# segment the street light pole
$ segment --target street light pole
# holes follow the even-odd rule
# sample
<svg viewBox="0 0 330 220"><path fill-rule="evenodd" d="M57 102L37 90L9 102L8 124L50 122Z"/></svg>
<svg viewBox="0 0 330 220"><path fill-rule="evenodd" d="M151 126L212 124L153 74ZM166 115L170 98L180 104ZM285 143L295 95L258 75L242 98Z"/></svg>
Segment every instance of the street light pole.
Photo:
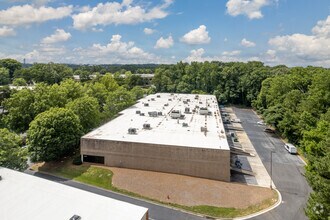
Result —
<svg viewBox="0 0 330 220"><path fill-rule="evenodd" d="M270 189L272 189L272 156L274 152L275 151L271 151L270 154Z"/></svg>

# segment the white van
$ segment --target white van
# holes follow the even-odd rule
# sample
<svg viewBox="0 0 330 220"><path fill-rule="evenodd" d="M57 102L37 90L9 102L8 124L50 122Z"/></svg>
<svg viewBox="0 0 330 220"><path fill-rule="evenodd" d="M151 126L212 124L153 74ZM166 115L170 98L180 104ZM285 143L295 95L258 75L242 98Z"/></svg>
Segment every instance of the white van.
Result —
<svg viewBox="0 0 330 220"><path fill-rule="evenodd" d="M286 143L284 146L287 151L292 154L296 154L297 152L297 150L295 146L289 143Z"/></svg>

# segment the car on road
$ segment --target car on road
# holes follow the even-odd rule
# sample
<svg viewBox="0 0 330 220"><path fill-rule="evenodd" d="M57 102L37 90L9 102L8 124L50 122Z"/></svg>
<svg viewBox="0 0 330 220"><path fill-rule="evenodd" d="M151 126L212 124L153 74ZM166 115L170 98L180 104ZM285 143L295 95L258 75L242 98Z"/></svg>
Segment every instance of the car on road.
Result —
<svg viewBox="0 0 330 220"><path fill-rule="evenodd" d="M266 128L265 127L264 132L271 133L275 133L275 130L274 130L270 128Z"/></svg>
<svg viewBox="0 0 330 220"><path fill-rule="evenodd" d="M297 154L297 150L295 146L294 145L289 143L285 143L284 146L287 151L291 154Z"/></svg>
<svg viewBox="0 0 330 220"><path fill-rule="evenodd" d="M266 123L262 121L258 121L257 124L260 125L266 125Z"/></svg>

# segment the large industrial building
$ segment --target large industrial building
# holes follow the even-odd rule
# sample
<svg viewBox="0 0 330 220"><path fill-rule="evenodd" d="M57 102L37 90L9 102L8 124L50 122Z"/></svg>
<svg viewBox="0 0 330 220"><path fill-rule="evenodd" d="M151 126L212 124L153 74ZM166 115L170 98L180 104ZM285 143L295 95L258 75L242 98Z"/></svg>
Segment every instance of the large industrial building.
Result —
<svg viewBox="0 0 330 220"><path fill-rule="evenodd" d="M84 162L100 163L109 166L172 173L192 176L225 181L230 181L230 152L216 97L211 95L177 94L161 93L157 93L139 100L136 104L121 112L118 117L82 137L81 142L81 153Z"/></svg>
<svg viewBox="0 0 330 220"><path fill-rule="evenodd" d="M16 220L20 219L35 220L102 220L108 219L115 220L148 220L148 209L143 207L138 206L102 196L85 191L58 183L9 169L0 167L0 220Z"/></svg>

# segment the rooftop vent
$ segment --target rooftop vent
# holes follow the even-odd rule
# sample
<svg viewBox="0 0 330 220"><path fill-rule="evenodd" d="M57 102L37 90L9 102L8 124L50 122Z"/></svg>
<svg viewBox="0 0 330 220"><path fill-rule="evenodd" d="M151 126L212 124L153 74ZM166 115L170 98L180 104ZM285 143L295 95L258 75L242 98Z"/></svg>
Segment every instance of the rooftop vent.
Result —
<svg viewBox="0 0 330 220"><path fill-rule="evenodd" d="M81 220L81 217L77 215L73 215L69 220Z"/></svg>
<svg viewBox="0 0 330 220"><path fill-rule="evenodd" d="M137 129L135 128L129 128L128 130L128 134L137 134Z"/></svg>
<svg viewBox="0 0 330 220"><path fill-rule="evenodd" d="M164 106L169 106L169 104L167 103L165 103Z"/></svg>

